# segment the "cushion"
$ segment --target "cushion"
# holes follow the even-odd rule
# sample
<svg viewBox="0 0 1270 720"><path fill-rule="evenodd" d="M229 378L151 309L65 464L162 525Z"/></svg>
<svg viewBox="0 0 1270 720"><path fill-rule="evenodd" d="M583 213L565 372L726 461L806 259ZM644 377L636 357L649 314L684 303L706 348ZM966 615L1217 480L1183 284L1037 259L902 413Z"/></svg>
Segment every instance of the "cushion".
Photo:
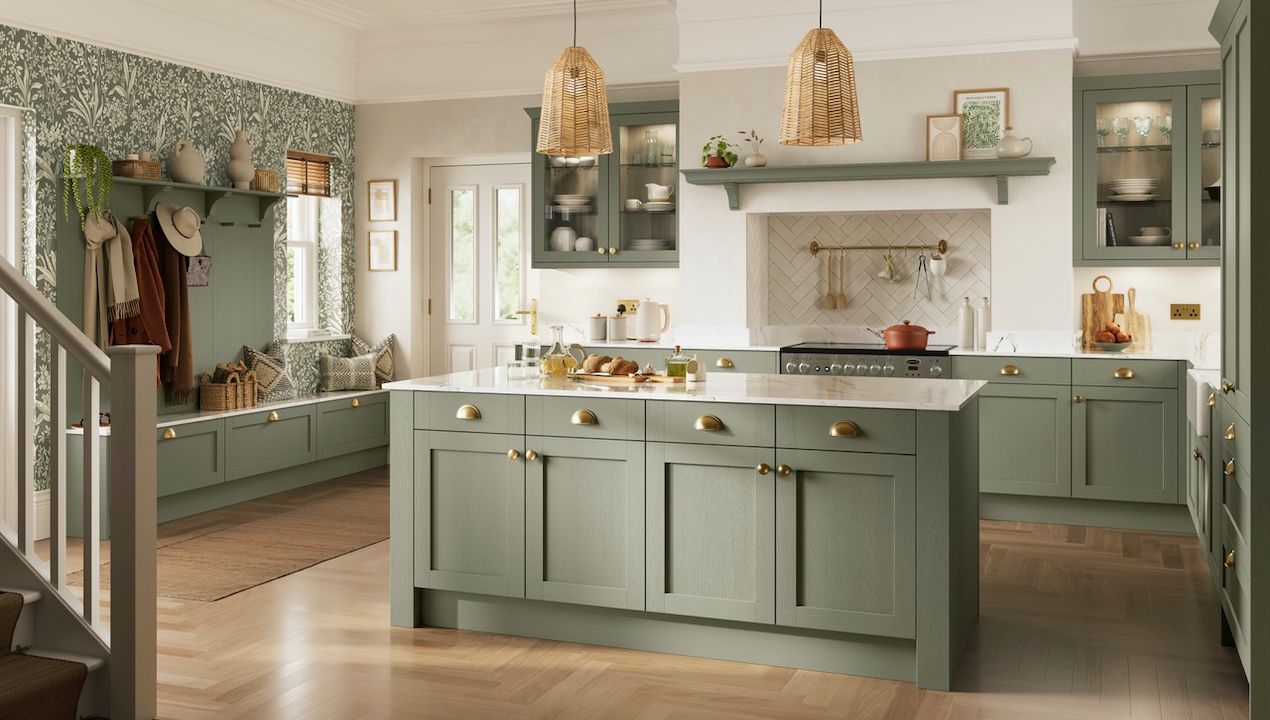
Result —
<svg viewBox="0 0 1270 720"><path fill-rule="evenodd" d="M257 394L259 402L270 402L293 399L297 396L296 386L288 366L283 347L275 342L264 353L249 346L243 346L244 361L248 369L255 372L257 380Z"/></svg>
<svg viewBox="0 0 1270 720"><path fill-rule="evenodd" d="M320 358L320 388L323 392L346 390L376 390L379 386L379 380L376 373L376 352L349 358L342 358L323 353Z"/></svg>
<svg viewBox="0 0 1270 720"><path fill-rule="evenodd" d="M373 346L355 335L351 338L352 352L353 356L359 356L371 354L375 354L375 373L380 383L392 381L394 376L394 364L393 353L395 342L395 335L391 334L377 345Z"/></svg>

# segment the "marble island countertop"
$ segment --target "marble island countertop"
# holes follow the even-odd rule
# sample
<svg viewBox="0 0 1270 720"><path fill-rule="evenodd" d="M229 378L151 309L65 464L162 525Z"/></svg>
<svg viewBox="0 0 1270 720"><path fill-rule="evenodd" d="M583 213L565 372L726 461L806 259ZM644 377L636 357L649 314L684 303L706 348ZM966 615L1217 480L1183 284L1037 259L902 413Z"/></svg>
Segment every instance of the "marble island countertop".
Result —
<svg viewBox="0 0 1270 720"><path fill-rule="evenodd" d="M957 412L988 383L982 381L863 377L859 378L762 374L709 374L706 382L692 385L651 382L628 385L613 385L570 380L509 379L504 368L493 368L387 383L383 388L391 390L486 393L575 397L586 394L635 399L894 409Z"/></svg>

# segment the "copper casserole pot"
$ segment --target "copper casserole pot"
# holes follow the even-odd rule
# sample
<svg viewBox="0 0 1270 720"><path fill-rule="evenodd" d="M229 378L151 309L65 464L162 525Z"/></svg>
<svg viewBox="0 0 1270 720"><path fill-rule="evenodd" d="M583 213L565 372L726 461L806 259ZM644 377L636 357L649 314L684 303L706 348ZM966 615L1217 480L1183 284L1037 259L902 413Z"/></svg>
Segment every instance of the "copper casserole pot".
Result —
<svg viewBox="0 0 1270 720"><path fill-rule="evenodd" d="M907 350L918 351L927 349L928 337L935 333L924 327L912 324L907 319L900 324L894 325L877 334L884 339L887 350Z"/></svg>

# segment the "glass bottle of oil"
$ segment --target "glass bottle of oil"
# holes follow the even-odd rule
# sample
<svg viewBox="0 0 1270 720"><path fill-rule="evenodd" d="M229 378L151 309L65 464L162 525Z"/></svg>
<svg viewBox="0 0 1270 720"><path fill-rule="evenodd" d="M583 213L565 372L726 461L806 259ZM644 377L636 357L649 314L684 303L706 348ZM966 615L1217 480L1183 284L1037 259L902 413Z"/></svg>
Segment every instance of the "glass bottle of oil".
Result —
<svg viewBox="0 0 1270 720"><path fill-rule="evenodd" d="M687 373L687 366L691 358L681 351L680 346L676 345L672 354L666 358L666 373L668 377L686 377Z"/></svg>

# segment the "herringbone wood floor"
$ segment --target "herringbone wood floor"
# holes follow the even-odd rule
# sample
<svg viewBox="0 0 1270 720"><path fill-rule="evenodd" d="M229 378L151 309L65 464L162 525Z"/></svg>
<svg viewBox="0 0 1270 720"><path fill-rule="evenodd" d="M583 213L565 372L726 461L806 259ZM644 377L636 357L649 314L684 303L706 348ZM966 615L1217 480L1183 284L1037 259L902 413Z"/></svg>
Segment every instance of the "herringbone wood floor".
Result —
<svg viewBox="0 0 1270 720"><path fill-rule="evenodd" d="M978 636L952 693L921 691L911 684L754 665L442 629L401 629L388 626L387 588L388 544L380 543L213 603L160 599L160 708L164 718L307 718L626 718L655 719L817 718L954 720L1231 719L1247 717L1247 686L1234 652L1219 645L1217 602L1193 536L986 521L981 526L982 615ZM253 514L240 507L206 515L193 524L230 522ZM384 481L383 471L352 477L349 482Z"/></svg>

